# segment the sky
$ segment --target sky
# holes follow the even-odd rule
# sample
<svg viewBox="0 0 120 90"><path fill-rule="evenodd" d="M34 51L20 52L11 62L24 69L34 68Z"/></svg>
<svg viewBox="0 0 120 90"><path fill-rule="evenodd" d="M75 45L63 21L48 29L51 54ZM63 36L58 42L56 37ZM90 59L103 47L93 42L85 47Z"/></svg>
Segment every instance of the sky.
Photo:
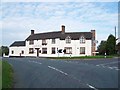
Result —
<svg viewBox="0 0 120 90"><path fill-rule="evenodd" d="M68 2L69 1L65 0L66 2L24 2L21 0L21 2L9 2L6 0L4 0L1 4L0 12L2 15L2 17L0 17L0 33L3 35L0 35L2 38L2 40L0 40L0 45L4 45L9 46L15 41L23 41L30 35L30 31L35 29L35 33L49 32L54 31L60 31L61 29L61 25L65 25L66 29L66 32L90 32L90 30L96 30L96 40L98 40L98 46L101 41L102 40L106 40L110 34L113 34L113 36L115 32L114 31L115 26L118 27L118 2L115 1L117 0L112 0L116 2L111 2L112 1L108 0L109 2L77 2L71 1L73 2Z"/></svg>

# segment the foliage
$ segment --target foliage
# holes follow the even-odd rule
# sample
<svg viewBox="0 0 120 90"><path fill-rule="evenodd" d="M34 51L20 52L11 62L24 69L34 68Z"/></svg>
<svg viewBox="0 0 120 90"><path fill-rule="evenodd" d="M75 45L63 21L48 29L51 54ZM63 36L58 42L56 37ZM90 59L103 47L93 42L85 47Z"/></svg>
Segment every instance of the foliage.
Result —
<svg viewBox="0 0 120 90"><path fill-rule="evenodd" d="M98 51L100 55L104 55L106 51L106 42L108 41L101 41L100 45L98 47Z"/></svg>
<svg viewBox="0 0 120 90"><path fill-rule="evenodd" d="M98 51L100 55L104 55L106 53L108 55L112 55L116 54L116 42L115 38L111 33L108 37L107 41L101 41L100 45L98 47Z"/></svg>
<svg viewBox="0 0 120 90"><path fill-rule="evenodd" d="M111 55L116 54L116 50L115 52L116 48L115 50L116 46L116 41L114 36L113 35L109 35L108 39L107 40L106 47L106 51L107 55Z"/></svg>
<svg viewBox="0 0 120 90"><path fill-rule="evenodd" d="M9 54L9 48L6 46L1 46L0 49L0 56L3 56L4 54L7 55Z"/></svg>

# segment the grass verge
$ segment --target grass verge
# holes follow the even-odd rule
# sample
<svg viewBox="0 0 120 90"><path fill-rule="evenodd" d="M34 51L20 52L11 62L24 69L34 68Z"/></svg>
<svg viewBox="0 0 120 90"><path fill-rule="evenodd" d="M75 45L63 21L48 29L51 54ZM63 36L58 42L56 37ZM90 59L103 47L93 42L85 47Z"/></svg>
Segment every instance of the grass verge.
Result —
<svg viewBox="0 0 120 90"><path fill-rule="evenodd" d="M105 56L80 56L76 57L47 57L50 59L96 59L105 58ZM113 58L113 56L106 56L106 58Z"/></svg>
<svg viewBox="0 0 120 90"><path fill-rule="evenodd" d="M10 64L6 61L2 61L2 88L12 88L13 86L13 70Z"/></svg>
<svg viewBox="0 0 120 90"><path fill-rule="evenodd" d="M0 61L0 90L2 89L2 61Z"/></svg>

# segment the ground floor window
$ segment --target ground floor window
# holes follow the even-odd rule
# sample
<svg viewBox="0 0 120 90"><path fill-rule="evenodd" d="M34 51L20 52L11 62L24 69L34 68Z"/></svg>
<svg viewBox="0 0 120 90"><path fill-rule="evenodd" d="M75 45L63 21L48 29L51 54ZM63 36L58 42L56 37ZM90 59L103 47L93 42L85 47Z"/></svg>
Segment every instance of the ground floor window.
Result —
<svg viewBox="0 0 120 90"><path fill-rule="evenodd" d="M72 54L72 47L65 47L64 49L64 53L67 54Z"/></svg>
<svg viewBox="0 0 120 90"><path fill-rule="evenodd" d="M53 54L57 53L55 51L55 47L52 47L52 54Z"/></svg>
<svg viewBox="0 0 120 90"><path fill-rule="evenodd" d="M34 53L34 49L33 48L29 48L29 54L30 54Z"/></svg>
<svg viewBox="0 0 120 90"><path fill-rule="evenodd" d="M80 47L80 54L85 54L85 47Z"/></svg>
<svg viewBox="0 0 120 90"><path fill-rule="evenodd" d="M42 48L42 54L47 54L47 48Z"/></svg>
<svg viewBox="0 0 120 90"><path fill-rule="evenodd" d="M12 49L11 53L14 54L14 51Z"/></svg>

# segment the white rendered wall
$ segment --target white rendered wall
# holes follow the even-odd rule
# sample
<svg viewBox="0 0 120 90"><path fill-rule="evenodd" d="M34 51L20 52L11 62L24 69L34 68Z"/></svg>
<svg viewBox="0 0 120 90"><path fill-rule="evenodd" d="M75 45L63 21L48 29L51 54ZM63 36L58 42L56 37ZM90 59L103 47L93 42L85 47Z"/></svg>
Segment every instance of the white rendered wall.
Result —
<svg viewBox="0 0 120 90"><path fill-rule="evenodd" d="M20 56L21 50L24 50L24 55L21 54L21 56L33 56L37 57L37 50L35 48L40 48L41 52L40 54L39 52L39 56L42 57L51 57L70 56L70 55L71 54L57 53L57 48L59 49L63 49L63 51L65 47L72 47L72 54L71 56L84 56L88 55L86 56L91 56L91 40L86 40L84 44L80 44L80 41L78 40L71 40L71 43L70 44L66 44L66 41L65 40L61 40L58 38L54 40L56 41L55 44L52 44L52 39L46 39L47 45L42 45L42 40L34 40L34 44L33 45L29 45L29 41L26 41L26 46L24 47L10 47L10 54L8 55L13 56ZM80 47L85 47L85 54L80 54ZM47 54L42 54L42 48L47 48ZM57 54L51 54L52 50L50 49L53 47L55 47L56 53ZM29 48L34 48L34 53L33 54L29 54ZM14 50L14 54L11 54L12 50Z"/></svg>
<svg viewBox="0 0 120 90"><path fill-rule="evenodd" d="M15 47L10 47L9 50L9 56L20 56L20 54L22 51L23 49L24 53L25 54L21 54L21 56L26 56L26 47L22 46L18 47L13 46ZM14 51L13 55L12 52L12 51Z"/></svg>

